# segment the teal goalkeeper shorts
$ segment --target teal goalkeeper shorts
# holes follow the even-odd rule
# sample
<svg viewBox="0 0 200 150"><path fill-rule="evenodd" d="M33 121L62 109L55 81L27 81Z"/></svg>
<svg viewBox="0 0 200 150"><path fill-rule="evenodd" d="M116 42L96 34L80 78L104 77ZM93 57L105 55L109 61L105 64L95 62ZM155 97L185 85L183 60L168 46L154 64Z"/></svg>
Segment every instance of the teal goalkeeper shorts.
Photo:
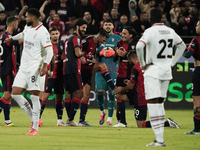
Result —
<svg viewBox="0 0 200 150"><path fill-rule="evenodd" d="M108 90L109 91L113 91L111 89L105 80L102 76L101 73L96 73L95 78L95 91L97 91L103 89L106 91ZM116 84L117 73L110 73L110 76L114 83L115 86Z"/></svg>

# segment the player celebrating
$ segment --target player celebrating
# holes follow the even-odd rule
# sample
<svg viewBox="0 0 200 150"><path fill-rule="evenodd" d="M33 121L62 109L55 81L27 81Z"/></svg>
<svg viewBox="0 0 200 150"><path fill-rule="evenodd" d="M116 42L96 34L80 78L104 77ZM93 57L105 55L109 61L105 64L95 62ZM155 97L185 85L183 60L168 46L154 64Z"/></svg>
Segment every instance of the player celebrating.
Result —
<svg viewBox="0 0 200 150"><path fill-rule="evenodd" d="M1 79L3 86L4 94L2 98L1 96L0 103L0 113L4 108L4 112L5 122L4 127L5 125L7 127L15 125L10 121L10 114L11 96L11 90L13 81L16 74L16 63L15 54L14 45L18 45L19 43L20 42L16 41L4 43L5 42L3 41L12 36L13 32L18 28L18 19L14 17L9 17L6 22L7 28L7 30L3 33L2 34L0 40L0 63L0 73Z"/></svg>
<svg viewBox="0 0 200 150"><path fill-rule="evenodd" d="M188 58L192 56L194 57L194 65L195 69L192 78L192 89L193 105L194 115L193 119L194 123L194 129L192 131L184 133L187 134L200 134L200 94L199 87L198 87L200 84L199 78L200 62L200 53L199 55L200 48L199 50L200 44L200 37L198 37L193 39L192 40L188 47L187 46L187 51L185 52L183 56L186 56L184 57ZM196 27L196 33L200 34L200 21L198 21Z"/></svg>
<svg viewBox="0 0 200 150"><path fill-rule="evenodd" d="M82 84L81 71L81 63L80 56L81 58L84 54L81 49L82 49L81 36L86 32L87 26L87 22L81 18L79 18L76 23L75 25L75 29L74 33L70 36L68 40L65 44L65 57L63 67L64 81L66 93L65 91L65 105L68 116L68 119L66 123L69 126L80 126L74 121L74 117L79 107L79 105L83 96ZM71 104L72 94L72 92L76 93L75 94Z"/></svg>
<svg viewBox="0 0 200 150"><path fill-rule="evenodd" d="M103 22L103 29L107 31L109 35L109 37L105 44L101 44L97 50L97 55L95 58L98 62L103 63L105 63L108 68L108 73L109 71L110 76L114 82L116 81L118 65L118 62L114 62L113 59L115 53L115 49L119 40L122 39L121 36L118 35L113 33L113 30L114 26L112 20L108 19ZM101 74L102 73L98 72L95 77L96 88L95 90L97 93L97 102L101 112L99 123L101 126L104 122L104 120L106 113L104 105L105 100L104 97L105 91L109 91L108 111L108 114L107 125L112 125L112 118L115 106L115 97L112 93L112 90Z"/></svg>
<svg viewBox="0 0 200 150"><path fill-rule="evenodd" d="M51 60L53 55L52 45L51 43L49 34L47 30L39 21L40 13L36 8L32 8L27 11L26 15L26 19L27 25L24 30L24 31L6 40L5 42L9 42L15 40L24 39L24 45L22 53L20 68L14 80L12 92L12 97L18 104L25 113L30 117L32 121L32 125L31 130L26 135L39 135L38 129L39 117L40 106L39 97L39 93L44 90L45 75L47 71L47 67ZM32 109L29 103L22 95L25 89L29 91L31 100L33 107Z"/></svg>
<svg viewBox="0 0 200 150"><path fill-rule="evenodd" d="M128 50L135 49L136 45L138 41L135 37L136 37L136 33L135 31L132 27L128 26L122 30L122 35L123 39L119 41L116 50L116 54L115 61L117 61L119 57L119 61L120 59L119 65L117 77L117 81L116 85L119 86L126 86L123 81L126 79L130 79L131 71L133 65L128 63L127 56ZM120 100L121 99L117 98L117 105L119 113L120 123L118 120L118 123L112 127L127 127L127 125L125 115L125 102Z"/></svg>
<svg viewBox="0 0 200 150"><path fill-rule="evenodd" d="M83 97L81 101L81 108L80 115L79 124L85 126L92 126L85 122L85 117L87 112L88 106L88 102L90 97L91 83L91 78L94 73L101 71L101 74L104 79L112 90L113 90L116 88L108 72L108 69L105 63L98 63L94 58L94 56L96 52L96 48L100 47L99 46L107 41L109 37L108 33L103 28L102 31L101 29L97 35L98 36L91 36L87 38L82 40L83 49L84 53L85 53L83 57L85 58L86 62L83 62L81 68L81 72L84 86L83 89ZM109 54L105 52L105 55ZM115 53L114 50L113 53Z"/></svg>
<svg viewBox="0 0 200 150"><path fill-rule="evenodd" d="M122 87L120 86L116 89L114 90L118 93L116 97L123 101L129 102L130 105L134 105L134 110L137 127L143 127L143 128L147 127L151 127L150 121L144 121L146 120L147 112L147 102L145 98L144 85L144 81L143 72L140 66L140 64L135 50L131 50L127 55L127 56L129 63L134 64L134 66L131 71L130 80L126 79L125 78L124 83L128 86ZM179 128L181 127L169 117L165 122L164 126L166 127Z"/></svg>
<svg viewBox="0 0 200 150"><path fill-rule="evenodd" d="M63 62L61 58L62 53L64 49L64 42L59 40L60 35L59 28L54 26L49 29L49 31L50 35L54 53L55 65L53 69L53 73L51 77L49 79L48 77L48 73L46 76L45 92L41 92L40 95L40 99L42 102L40 114L40 119L41 117L46 105L46 103L52 91L52 88L54 88L55 97L55 101L57 117L58 121L57 122L57 126L64 126L66 125L62 122L63 110L63 96L64 92L63 85ZM40 125L41 119L39 122L39 127Z"/></svg>
<svg viewBox="0 0 200 150"><path fill-rule="evenodd" d="M166 146L163 138L164 128L165 115L164 104L164 98L166 98L166 94L168 89L169 83L172 78L171 69L180 58L184 51L186 46L180 37L176 34L174 30L165 26L161 21L162 15L161 11L158 9L152 9L150 12L150 21L153 25L149 29L145 30L144 34L140 39L136 47L137 52L139 60L141 66L144 71L144 76L145 96L147 101L147 105L149 112L150 122L153 130L156 136L156 140L146 146L160 147ZM176 46L176 50L172 58L174 45Z"/></svg>

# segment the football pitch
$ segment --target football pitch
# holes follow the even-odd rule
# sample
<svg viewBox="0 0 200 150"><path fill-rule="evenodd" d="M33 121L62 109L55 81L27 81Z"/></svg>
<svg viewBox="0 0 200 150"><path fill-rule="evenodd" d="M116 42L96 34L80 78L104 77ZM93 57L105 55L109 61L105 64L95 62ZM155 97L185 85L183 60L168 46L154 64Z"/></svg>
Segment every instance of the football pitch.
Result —
<svg viewBox="0 0 200 150"><path fill-rule="evenodd" d="M86 121L90 124L94 125L94 127L56 127L57 119L55 109L51 108L46 108L44 112L42 117L43 125L39 130L39 136L26 136L26 133L29 131L31 123L30 122L30 118L18 107L11 107L11 119L15 126L13 127L4 127L4 117L2 112L0 116L0 149L3 150L9 149L12 150L30 150L34 149L43 150L107 150L133 150L154 149L185 150L196 149L200 149L200 135L184 135L184 133L189 131L193 129L193 114L192 110L166 110L166 120L169 116L180 125L182 129L177 129L166 127L165 126L164 137L167 147L146 147L146 145L153 141L155 138L152 128L137 128L136 125L134 115L134 111L130 109L126 111L126 115L128 126L127 128L114 128L105 124L99 125L98 121L100 113L99 109L89 109L86 117ZM67 118L66 112L64 109L63 121L66 122ZM75 121L78 122L79 116L79 111L78 111L75 118ZM116 122L116 118L114 114L113 120L113 124L117 123Z"/></svg>

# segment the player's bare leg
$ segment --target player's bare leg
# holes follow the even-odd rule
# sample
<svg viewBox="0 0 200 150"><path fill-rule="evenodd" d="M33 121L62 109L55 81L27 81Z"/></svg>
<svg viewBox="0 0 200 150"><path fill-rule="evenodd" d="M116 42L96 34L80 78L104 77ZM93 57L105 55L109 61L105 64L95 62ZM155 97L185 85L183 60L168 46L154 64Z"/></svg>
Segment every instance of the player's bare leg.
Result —
<svg viewBox="0 0 200 150"><path fill-rule="evenodd" d="M85 117L88 109L88 102L90 97L90 93L91 87L89 84L85 84L83 88L83 96L81 100L80 113L79 124L83 126L94 126L89 124L85 121Z"/></svg>
<svg viewBox="0 0 200 150"><path fill-rule="evenodd" d="M184 133L187 134L200 134L200 96L192 96L193 98L193 107L194 115L193 119L194 123L194 129L192 131Z"/></svg>
<svg viewBox="0 0 200 150"><path fill-rule="evenodd" d="M57 120L57 126L65 126L64 122L62 121L63 111L63 94L55 94L55 100L56 110L58 122Z"/></svg>

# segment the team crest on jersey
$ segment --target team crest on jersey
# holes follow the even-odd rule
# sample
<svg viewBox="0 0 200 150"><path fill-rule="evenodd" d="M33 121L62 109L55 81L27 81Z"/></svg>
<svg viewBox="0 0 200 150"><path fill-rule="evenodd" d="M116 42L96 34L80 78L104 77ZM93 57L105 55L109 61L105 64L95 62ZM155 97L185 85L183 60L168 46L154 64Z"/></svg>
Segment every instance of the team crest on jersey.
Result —
<svg viewBox="0 0 200 150"><path fill-rule="evenodd" d="M60 49L63 50L63 46L61 45L60 44Z"/></svg>
<svg viewBox="0 0 200 150"><path fill-rule="evenodd" d="M80 39L78 37L77 41L80 46Z"/></svg>
<svg viewBox="0 0 200 150"><path fill-rule="evenodd" d="M82 40L82 44L86 42L86 40Z"/></svg>
<svg viewBox="0 0 200 150"><path fill-rule="evenodd" d="M133 45L131 47L133 51L135 48L135 46Z"/></svg>
<svg viewBox="0 0 200 150"><path fill-rule="evenodd" d="M114 42L114 38L110 39L113 41L111 42Z"/></svg>

